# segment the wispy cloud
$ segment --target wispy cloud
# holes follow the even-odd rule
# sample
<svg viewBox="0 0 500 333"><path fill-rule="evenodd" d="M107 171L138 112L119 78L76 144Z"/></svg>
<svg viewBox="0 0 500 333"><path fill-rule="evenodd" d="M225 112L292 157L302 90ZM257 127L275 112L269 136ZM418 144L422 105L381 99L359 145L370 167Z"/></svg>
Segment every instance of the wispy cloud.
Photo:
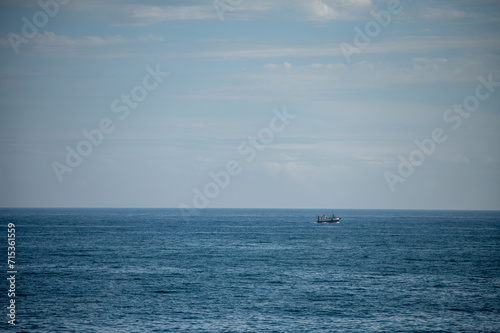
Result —
<svg viewBox="0 0 500 333"><path fill-rule="evenodd" d="M233 44L223 49L215 50L206 50L185 54L179 54L179 56L200 57L210 57L228 59L242 59L247 58L249 59L270 58L299 57L322 56L333 56L342 55L340 49L334 44L320 44L313 46L281 45L253 45L245 44L235 45Z"/></svg>
<svg viewBox="0 0 500 333"><path fill-rule="evenodd" d="M371 9L376 8L370 0L313 0L309 1L297 0L276 0L271 2L262 0L257 0L250 2L244 2L240 5L234 6L234 11L231 11L231 15L227 15L227 19L252 19L265 12L280 11L286 10L294 12L296 18L315 21L350 20L366 17ZM211 1L203 1L191 1L187 4L173 5L125 4L117 2L108 8L113 14L108 16L117 18L122 21L117 24L132 25L147 25L165 21L186 20L190 20L219 19L215 9Z"/></svg>
<svg viewBox="0 0 500 333"><path fill-rule="evenodd" d="M293 96L293 100L327 99L326 100L336 99L340 96L355 96L364 91L382 91L420 84L471 82L476 80L478 73L484 73L491 72L495 65L500 62L500 57L494 55L468 56L443 58L418 57L397 61L364 61L348 65L342 62L322 63L313 63L305 65L296 65L293 61L271 62L255 69L250 72L230 75L232 84L228 85L224 83L218 86L192 91L187 95L177 97L193 99L224 100L251 100L257 98L267 98L271 100L279 96ZM495 77L500 77L500 70L494 70Z"/></svg>
<svg viewBox="0 0 500 333"><path fill-rule="evenodd" d="M125 17L129 18L128 22L124 22L124 24L135 25L147 25L164 21L183 20L193 20L214 19L218 18L213 7L209 5L185 6L156 6L134 5L127 5L129 6L124 6L119 9Z"/></svg>
<svg viewBox="0 0 500 333"><path fill-rule="evenodd" d="M76 11L91 13L94 17L98 16L115 25L143 26L168 21L205 20L220 20L211 0L193 0L182 2L160 5L154 1L135 2L127 0L112 0L104 2L93 0L71 3L66 8ZM376 8L371 0L312 0L308 1L298 0L276 0L272 1L262 0L246 1L232 8L231 14L224 18L231 20L245 20L257 18L263 13L280 12L292 12L295 19L324 22L338 20L354 20L366 18L371 10ZM9 1L8 6L37 6L35 1Z"/></svg>
<svg viewBox="0 0 500 333"><path fill-rule="evenodd" d="M102 52L103 48L117 46L121 44L155 43L164 41L163 37L155 35L147 35L134 38L126 38L120 35L112 36L79 36L79 37L64 35L59 35L50 31L44 31L43 33L39 33L31 39L31 41L25 47L30 49L29 54L33 55L59 57L73 56L82 57L94 57L92 50L99 52L99 57L104 57L109 54ZM0 47L11 48L11 44L5 35L0 37ZM113 51L113 56L124 57L125 53L120 55Z"/></svg>
<svg viewBox="0 0 500 333"><path fill-rule="evenodd" d="M422 18L430 20L451 20L469 18L479 18L480 16L479 14L471 12L449 8L424 7L420 10L419 15Z"/></svg>
<svg viewBox="0 0 500 333"><path fill-rule="evenodd" d="M310 1L292 1L287 3L299 11L307 20L318 21L347 20L353 20L365 18L370 10L377 8L372 4L371 0L312 0Z"/></svg>
<svg viewBox="0 0 500 333"><path fill-rule="evenodd" d="M58 35L52 32L46 31L42 34L39 34L34 38L34 42L39 45L50 47L94 47L114 45L124 43L128 40L121 36L93 36L73 37L62 35Z"/></svg>
<svg viewBox="0 0 500 333"><path fill-rule="evenodd" d="M489 33L475 36L408 36L374 41L364 50L362 54L392 55L390 54L423 54L441 52L450 52L460 50L468 50L471 52L487 52L500 51L500 46L497 35ZM209 57L227 59L235 59L286 58L295 57L299 58L306 57L343 56L339 46L340 42L333 41L327 44L303 45L236 44L226 45L222 48L211 50L205 50L188 53L179 53L178 56L185 57ZM175 57L175 54L171 53L169 54Z"/></svg>
<svg viewBox="0 0 500 333"><path fill-rule="evenodd" d="M180 2L171 1L167 4L160 4L156 1L146 0L141 2L128 0L110 0L105 2L94 0L89 0L78 2L71 2L65 6L66 10L90 13L94 18L99 17L114 25L144 26L167 21L210 20L220 20L211 0L192 0ZM261 17L263 13L282 13L295 19L320 22L343 21L371 19L370 12L387 6L379 3L375 4L370 0L272 0L254 0L252 1L244 1L236 6L230 6L234 9L224 18L231 20L247 20ZM416 4L409 11L416 10L416 17L426 20L447 20L482 17L477 13L472 11L467 11L467 6L482 5L494 5L494 1L481 0L474 3L459 1L452 4L438 4L422 7ZM38 7L38 2L29 0L5 0L2 5L25 7Z"/></svg>

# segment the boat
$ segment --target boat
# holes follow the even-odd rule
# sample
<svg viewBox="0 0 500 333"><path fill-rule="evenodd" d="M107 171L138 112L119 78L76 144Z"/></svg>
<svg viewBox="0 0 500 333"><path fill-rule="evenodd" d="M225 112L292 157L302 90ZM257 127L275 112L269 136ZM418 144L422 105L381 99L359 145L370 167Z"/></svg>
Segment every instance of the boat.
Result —
<svg viewBox="0 0 500 333"><path fill-rule="evenodd" d="M331 217L327 217L326 215L321 216L317 216L317 223L339 223L339 222L341 218L339 217L335 217L335 216L333 213Z"/></svg>

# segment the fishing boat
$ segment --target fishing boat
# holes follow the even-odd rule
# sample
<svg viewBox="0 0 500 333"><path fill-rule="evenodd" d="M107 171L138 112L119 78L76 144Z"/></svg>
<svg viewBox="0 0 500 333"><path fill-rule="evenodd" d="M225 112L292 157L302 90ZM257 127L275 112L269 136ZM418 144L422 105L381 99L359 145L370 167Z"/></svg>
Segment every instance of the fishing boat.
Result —
<svg viewBox="0 0 500 333"><path fill-rule="evenodd" d="M339 217L335 217L335 216L333 213L331 217L325 216L327 215L317 216L317 223L339 223L339 222L341 218Z"/></svg>

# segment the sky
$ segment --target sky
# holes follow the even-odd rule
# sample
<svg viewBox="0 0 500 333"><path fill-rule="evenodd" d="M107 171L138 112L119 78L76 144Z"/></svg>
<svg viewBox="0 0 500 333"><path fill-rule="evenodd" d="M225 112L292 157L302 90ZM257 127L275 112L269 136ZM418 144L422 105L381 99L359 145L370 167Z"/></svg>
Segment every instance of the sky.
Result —
<svg viewBox="0 0 500 333"><path fill-rule="evenodd" d="M395 209L500 209L500 2L493 0L418 1L334 0L142 0L40 0L3 0L0 4L0 207L126 207Z"/></svg>

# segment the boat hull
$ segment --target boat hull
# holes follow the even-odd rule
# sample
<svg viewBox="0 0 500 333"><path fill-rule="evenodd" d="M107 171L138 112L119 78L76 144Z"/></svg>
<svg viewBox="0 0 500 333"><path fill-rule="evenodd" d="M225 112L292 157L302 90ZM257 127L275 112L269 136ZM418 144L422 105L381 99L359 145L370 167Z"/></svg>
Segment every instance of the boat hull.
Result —
<svg viewBox="0 0 500 333"><path fill-rule="evenodd" d="M317 223L339 223L339 222L341 218L328 218L330 219L324 220L319 219L318 218Z"/></svg>

